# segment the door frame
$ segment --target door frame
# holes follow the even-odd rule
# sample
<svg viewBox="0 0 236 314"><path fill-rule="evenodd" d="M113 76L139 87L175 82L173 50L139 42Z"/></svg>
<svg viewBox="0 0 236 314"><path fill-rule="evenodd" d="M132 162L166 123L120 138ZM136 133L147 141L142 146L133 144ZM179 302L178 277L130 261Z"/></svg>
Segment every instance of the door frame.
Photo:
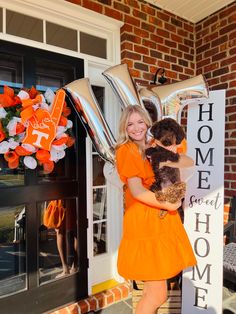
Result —
<svg viewBox="0 0 236 314"><path fill-rule="evenodd" d="M105 69L111 66L119 64L121 59L120 36L120 29L124 22L122 22L100 14L63 0L56 1L51 9L51 0L43 0L36 2L33 0L1 0L0 5L3 9L3 31L1 34L1 39L11 42L18 43L48 51L54 51L61 54L83 59L84 63L85 78L90 74L89 68L93 65L101 66ZM44 39L42 43L27 39L7 34L5 22L6 21L5 12L6 8L17 12L38 18L43 20L45 25L45 21L48 20L54 23L78 30L78 40L79 38L79 32L84 31L92 35L104 37L107 41L107 59L104 59L80 53L78 48L78 52L46 44L44 28ZM121 280L116 271L116 255L121 233L122 211L122 193L108 183L107 193L107 204L111 212L109 224L110 233L110 249L113 253L110 257L112 271L114 279ZM105 117L115 137L121 108L117 104L117 100L114 96L108 83L105 83L107 94L105 108ZM87 194L87 218L89 219L88 238L89 243L91 240L91 232L92 222L91 217L92 207L92 203ZM89 267L88 274L88 293L91 294L93 285L92 274L96 271L97 265L95 263ZM92 155L87 160L87 190L91 190L93 185L89 182L89 178L91 171L90 164L91 166ZM92 255L92 247L88 245L88 257ZM86 155L89 156L90 150L87 145ZM115 206L111 200L117 199ZM100 76L100 81L105 82L104 78ZM109 104L116 104L115 108Z"/></svg>

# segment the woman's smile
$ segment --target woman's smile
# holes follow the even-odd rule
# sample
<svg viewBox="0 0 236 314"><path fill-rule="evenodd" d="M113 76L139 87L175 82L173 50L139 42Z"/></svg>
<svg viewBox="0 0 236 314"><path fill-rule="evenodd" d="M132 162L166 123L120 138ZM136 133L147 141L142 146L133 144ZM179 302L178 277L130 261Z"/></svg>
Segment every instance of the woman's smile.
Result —
<svg viewBox="0 0 236 314"><path fill-rule="evenodd" d="M147 128L147 126L145 122L139 113L135 112L131 114L128 120L127 129L126 128L129 137L134 141L137 142L143 142L145 143Z"/></svg>

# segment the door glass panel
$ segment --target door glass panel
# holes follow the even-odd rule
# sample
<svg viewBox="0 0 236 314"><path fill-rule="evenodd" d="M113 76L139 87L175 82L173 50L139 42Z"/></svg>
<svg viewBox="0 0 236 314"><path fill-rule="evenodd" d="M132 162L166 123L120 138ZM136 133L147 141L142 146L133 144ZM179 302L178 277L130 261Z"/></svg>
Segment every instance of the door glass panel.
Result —
<svg viewBox="0 0 236 314"><path fill-rule="evenodd" d="M39 216L39 226L38 249L39 281L40 284L46 283L52 280L56 280L72 274L78 271L78 232L77 228L78 222L78 218L76 208L76 199L65 199L61 200L55 200L39 202L37 205ZM58 205L63 212L64 210L64 216L63 214L61 224L55 224L60 220L56 219L55 209ZM45 211L48 212L46 220L45 216Z"/></svg>
<svg viewBox="0 0 236 314"><path fill-rule="evenodd" d="M1 7L0 10L0 32L4 31L3 30L3 19L2 14L3 16L3 11Z"/></svg>
<svg viewBox="0 0 236 314"><path fill-rule="evenodd" d="M93 221L102 220L106 219L107 218L106 205L106 187L102 188L95 188L93 191Z"/></svg>
<svg viewBox="0 0 236 314"><path fill-rule="evenodd" d="M77 51L78 44L77 43L77 31L60 25L49 22L46 22L46 40L47 44L49 44L67 49L74 50L72 51Z"/></svg>
<svg viewBox="0 0 236 314"><path fill-rule="evenodd" d="M75 76L75 69L74 65L64 64L62 63L45 60L46 59L37 58L36 63L36 89L40 91L44 91L48 88L55 90L64 86L69 82L73 81Z"/></svg>
<svg viewBox="0 0 236 314"><path fill-rule="evenodd" d="M104 188L94 188L93 191L93 248L94 256L97 255L108 252L107 251L107 208L106 195L107 195L106 191L106 187L102 187Z"/></svg>
<svg viewBox="0 0 236 314"><path fill-rule="evenodd" d="M22 80L23 82L22 75L22 70L23 66L22 57L20 56L10 54L0 53L0 85L6 85L12 87L18 87L18 88L22 87ZM2 89L1 92L2 94Z"/></svg>
<svg viewBox="0 0 236 314"><path fill-rule="evenodd" d="M105 222L97 222L99 223L94 223L93 227L94 239L94 243L93 252L94 256L102 254L107 252L107 223Z"/></svg>
<svg viewBox="0 0 236 314"><path fill-rule="evenodd" d="M92 157L93 161L93 186L98 186L105 185L105 178L103 173L103 169L105 162L98 154L94 153L93 153Z"/></svg>
<svg viewBox="0 0 236 314"><path fill-rule="evenodd" d="M6 10L6 33L17 36L33 40L40 42L43 42L43 21L39 19L29 16L12 11L8 10Z"/></svg>
<svg viewBox="0 0 236 314"><path fill-rule="evenodd" d="M6 296L9 294L15 293L26 289L26 252L25 229L26 223L25 208L24 204L19 206L9 207L0 207L0 297Z"/></svg>
<svg viewBox="0 0 236 314"><path fill-rule="evenodd" d="M3 156L4 155L0 155L0 187L7 187L24 185L24 172L23 168L20 167L16 169L10 169L9 170L8 165Z"/></svg>

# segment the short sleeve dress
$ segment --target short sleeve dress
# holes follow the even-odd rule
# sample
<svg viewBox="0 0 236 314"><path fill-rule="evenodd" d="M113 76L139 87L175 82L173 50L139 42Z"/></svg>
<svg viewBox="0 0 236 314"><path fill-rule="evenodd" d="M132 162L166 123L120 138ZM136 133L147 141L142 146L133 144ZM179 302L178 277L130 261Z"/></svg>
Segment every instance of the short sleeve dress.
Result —
<svg viewBox="0 0 236 314"><path fill-rule="evenodd" d="M125 210L123 222L123 234L120 245L118 255L118 271L121 276L127 279L140 280L164 280L175 276L187 267L195 265L196 261L191 245L179 215L177 211L168 212L164 219L159 218L159 209L145 204L133 198L131 193L126 183L128 178L133 177L140 177L144 186L148 189L154 180L154 175L150 164L148 160L143 160L137 146L131 141L120 146L116 152L116 163L118 172L121 179L125 185L124 191L125 195Z"/></svg>

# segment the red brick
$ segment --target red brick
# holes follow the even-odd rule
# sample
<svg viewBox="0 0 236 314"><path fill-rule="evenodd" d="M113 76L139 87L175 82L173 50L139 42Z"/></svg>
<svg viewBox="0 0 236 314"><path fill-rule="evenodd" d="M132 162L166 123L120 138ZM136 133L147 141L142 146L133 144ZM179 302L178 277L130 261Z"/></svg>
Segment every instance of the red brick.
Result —
<svg viewBox="0 0 236 314"><path fill-rule="evenodd" d="M189 47L182 44L178 44L178 49L184 52L189 53L190 49Z"/></svg>
<svg viewBox="0 0 236 314"><path fill-rule="evenodd" d="M121 28L121 33L127 32L128 33L134 32L133 31L133 26L129 24L125 23L127 24L124 24Z"/></svg>
<svg viewBox="0 0 236 314"><path fill-rule="evenodd" d="M158 28L156 31L156 34L160 36L161 37L170 38L170 33L168 31L161 29Z"/></svg>
<svg viewBox="0 0 236 314"><path fill-rule="evenodd" d="M78 314L78 305L77 304L73 304L67 307L68 311L67 314L69 312L71 314Z"/></svg>
<svg viewBox="0 0 236 314"><path fill-rule="evenodd" d="M130 73L131 77L138 78L142 77L141 76L141 71L133 69L130 69Z"/></svg>
<svg viewBox="0 0 236 314"><path fill-rule="evenodd" d="M141 23L139 19L131 17L132 16L125 15L124 22L135 26L140 27Z"/></svg>
<svg viewBox="0 0 236 314"><path fill-rule="evenodd" d="M230 32L230 31L234 31L236 27L236 23L232 23L223 28L219 31L220 35L226 34Z"/></svg>
<svg viewBox="0 0 236 314"><path fill-rule="evenodd" d="M137 17L145 21L147 20L147 14L135 9L133 9L132 14L134 17Z"/></svg>
<svg viewBox="0 0 236 314"><path fill-rule="evenodd" d="M150 48L156 49L156 43L152 41L144 39L142 41L142 45L143 45Z"/></svg>
<svg viewBox="0 0 236 314"><path fill-rule="evenodd" d="M100 309L101 308L102 308L106 306L106 302L104 301L106 301L103 293L97 293L99 294L95 294L94 296L96 299L98 303Z"/></svg>
<svg viewBox="0 0 236 314"><path fill-rule="evenodd" d="M174 25L167 23L165 23L164 28L165 29L171 32L176 33L177 31L176 25L175 27ZM183 36L182 34L181 36Z"/></svg>
<svg viewBox="0 0 236 314"><path fill-rule="evenodd" d="M148 22L151 24L153 24L161 28L163 27L163 21L162 21L159 19L153 16L149 16ZM166 27L166 24L165 25Z"/></svg>
<svg viewBox="0 0 236 314"><path fill-rule="evenodd" d="M121 51L126 50L131 50L132 52L133 48L133 44L128 42L123 42L121 45Z"/></svg>
<svg viewBox="0 0 236 314"><path fill-rule="evenodd" d="M116 301L122 300L121 299L121 292L118 288L115 288L111 289L111 290L114 295L115 302Z"/></svg>
<svg viewBox="0 0 236 314"><path fill-rule="evenodd" d="M137 53L135 53L128 51L123 51L121 54L122 60L123 58L137 60L141 60L141 55Z"/></svg>
<svg viewBox="0 0 236 314"><path fill-rule="evenodd" d="M147 63L148 64L156 64L156 61L158 61L154 58L143 56L143 62Z"/></svg>
<svg viewBox="0 0 236 314"><path fill-rule="evenodd" d="M129 6L127 5L125 5L119 2L114 1L114 8L125 13L126 13L130 14L130 10L131 11Z"/></svg>
<svg viewBox="0 0 236 314"><path fill-rule="evenodd" d="M139 28L135 28L134 26L134 34L140 37L147 38L148 40L149 36L149 32L145 30Z"/></svg>
<svg viewBox="0 0 236 314"><path fill-rule="evenodd" d="M171 34L171 39L176 42L179 43L183 43L183 38L180 36L173 34Z"/></svg>
<svg viewBox="0 0 236 314"><path fill-rule="evenodd" d="M84 7L91 10L95 11L99 13L102 13L103 9L103 6L102 5L92 1L88 0L84 0L83 3L83 7Z"/></svg>
<svg viewBox="0 0 236 314"><path fill-rule="evenodd" d="M147 24L149 23L142 22L141 25L142 28L152 33L155 31L155 26L153 25Z"/></svg>
<svg viewBox="0 0 236 314"><path fill-rule="evenodd" d="M144 79L150 82L153 81L153 74L149 73L143 72L143 79Z"/></svg>
<svg viewBox="0 0 236 314"><path fill-rule="evenodd" d="M115 300L113 293L109 290L108 292L104 292L105 299L106 301L106 305L108 305L114 302Z"/></svg>
<svg viewBox="0 0 236 314"><path fill-rule="evenodd" d="M213 14L213 16L206 19L203 23L203 28L207 27L211 24L212 24L218 20L217 16L214 16Z"/></svg>
<svg viewBox="0 0 236 314"><path fill-rule="evenodd" d="M165 53L168 54L170 53L170 48L163 45L157 44L157 50Z"/></svg>
<svg viewBox="0 0 236 314"><path fill-rule="evenodd" d="M156 16L160 18L161 20L168 21L170 20L170 15L163 12L157 10L156 12Z"/></svg>
<svg viewBox="0 0 236 314"><path fill-rule="evenodd" d="M170 63L177 63L177 58L173 56L169 55L165 55L164 57L165 61L169 62Z"/></svg>
<svg viewBox="0 0 236 314"><path fill-rule="evenodd" d="M149 55L149 49L142 46L136 45L134 45L134 51L144 55Z"/></svg>
<svg viewBox="0 0 236 314"><path fill-rule="evenodd" d="M140 9L140 5L138 0L125 0L125 4L126 4L135 8Z"/></svg>
<svg viewBox="0 0 236 314"><path fill-rule="evenodd" d="M162 60L158 60L157 63L158 67L161 67L166 69L170 69L171 65L169 63Z"/></svg>
<svg viewBox="0 0 236 314"><path fill-rule="evenodd" d="M204 52L204 57L208 57L216 55L219 51L219 47L215 47L215 48L208 50Z"/></svg>
<svg viewBox="0 0 236 314"><path fill-rule="evenodd" d="M123 17L122 13L116 10L106 7L105 8L105 15L109 16L110 17L118 20L122 20L123 18Z"/></svg>
<svg viewBox="0 0 236 314"><path fill-rule="evenodd" d="M175 41L165 40L165 45L172 48L176 48L177 47L177 43Z"/></svg>
<svg viewBox="0 0 236 314"><path fill-rule="evenodd" d="M133 68L133 62L134 64L133 60L127 59L122 59L122 64L127 64L128 66L128 68Z"/></svg>
<svg viewBox="0 0 236 314"><path fill-rule="evenodd" d="M86 310L88 312L89 311L89 307L87 303L88 302L83 301L85 300L80 300L78 303L79 308L80 308L82 313L86 313Z"/></svg>
<svg viewBox="0 0 236 314"><path fill-rule="evenodd" d="M142 43L141 42L141 38L138 37L132 34L124 33L121 35L121 40L123 41L127 41L125 40L138 44Z"/></svg>
<svg viewBox="0 0 236 314"><path fill-rule="evenodd" d="M141 4L141 10L145 12L150 15L155 15L156 10L148 5L144 4Z"/></svg>
<svg viewBox="0 0 236 314"><path fill-rule="evenodd" d="M150 34L150 38L151 40L159 43L159 44L163 44L164 42L164 38L163 38L159 36L154 34Z"/></svg>

